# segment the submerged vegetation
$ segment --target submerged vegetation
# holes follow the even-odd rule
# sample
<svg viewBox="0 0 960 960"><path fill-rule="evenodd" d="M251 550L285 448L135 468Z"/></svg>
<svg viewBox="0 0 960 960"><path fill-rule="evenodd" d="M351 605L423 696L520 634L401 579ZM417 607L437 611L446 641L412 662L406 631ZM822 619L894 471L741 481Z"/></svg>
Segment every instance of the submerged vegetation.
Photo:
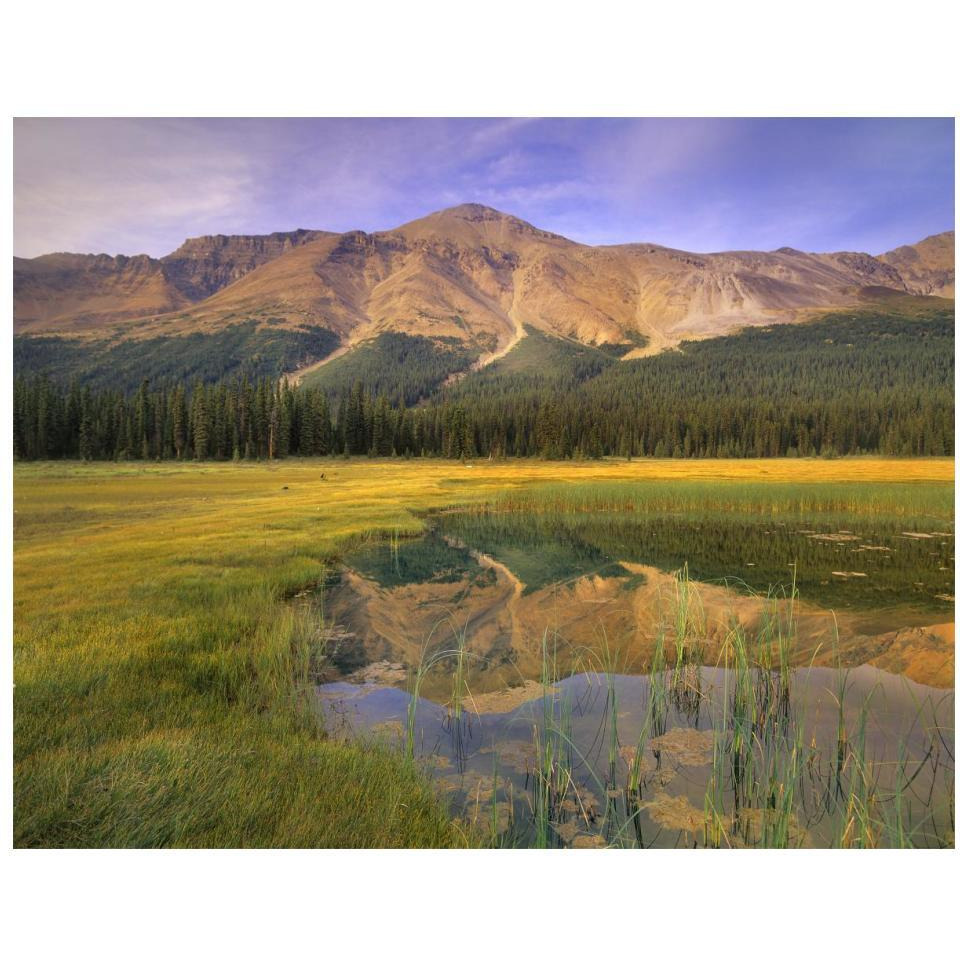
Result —
<svg viewBox="0 0 960 960"><path fill-rule="evenodd" d="M782 582L795 571L805 598L832 607L876 609L902 602L947 610L952 602L954 545L951 520L935 516L897 520L888 515L821 513L806 523L798 516L778 511L775 515L698 511L695 497L686 502L690 512L659 513L652 504L629 513L512 511L452 512L437 519L438 531L506 564L523 581L525 594L585 574L630 578L624 562L672 570L688 565L695 580L765 588ZM409 564L408 555L430 551L441 555L451 551L448 542L411 543L402 550L402 563ZM372 558L359 557L357 562L374 578L379 577ZM450 577L457 567L442 567ZM393 580L401 576L394 567Z"/></svg>
<svg viewBox="0 0 960 960"><path fill-rule="evenodd" d="M14 472L14 842L19 846L429 846L521 841L515 805L525 802L503 756L490 757L498 804L487 821L456 823L423 774L420 737L414 734L404 749L332 738L312 698L326 655L327 633L305 594L316 589L347 550L371 538L400 539L423 531L415 511L475 504L550 481L702 477L740 479L759 473L800 483L824 479L881 479L890 469L882 460L829 462L650 462L595 464L486 464L296 461L260 464L18 464ZM570 745L579 714L550 691L566 688L549 636L540 701L541 811L541 836L554 843L556 810L597 818L621 800L567 782L582 761ZM861 760L860 727L844 725L843 802L855 820L849 836L886 843L891 829L906 842L920 842L910 799L928 773L917 774L912 749L895 772L892 800ZM696 629L690 629L680 672L668 645L651 682L651 718L640 760L629 770L617 759L617 785L633 782L650 800L649 753L677 710L710 712L697 696ZM477 728L471 673L476 661L464 640L447 648L439 670L450 671L450 699L437 719L467 747ZM615 738L606 726L602 765L588 761L603 783L618 746L634 743L621 711L624 664L611 637L606 665L584 666L607 680L592 682L618 719ZM919 480L952 479L952 463L932 460L898 462L898 475ZM923 767L943 777L950 764L943 745ZM414 712L418 724L429 718L433 706L421 698ZM628 812L608 840L626 836L633 823ZM473 783L476 814L490 785ZM514 835L495 828L512 819Z"/></svg>
<svg viewBox="0 0 960 960"><path fill-rule="evenodd" d="M542 484L534 489L503 491L488 502L438 516L435 529L447 540L407 544L403 553L450 552L450 538L507 564L523 582L525 592L592 572L608 577L631 576L622 563L636 563L671 571L686 566L694 579L762 590L795 578L804 598L834 608L881 609L902 602L945 611L951 609L953 586L953 490L945 484L818 484L814 486L741 482L611 483ZM368 559L358 558L372 576L379 576ZM856 577L841 575L850 570L858 572Z"/></svg>
<svg viewBox="0 0 960 960"><path fill-rule="evenodd" d="M403 724L407 764L433 769L449 755L458 775L439 779L438 786L452 796L466 827L493 846L554 846L860 847L953 847L954 743L952 692L923 690L878 674L855 675L851 670L793 667L795 585L774 597L755 632L731 626L716 662L708 661L701 641L704 624L696 587L683 568L675 576L669 623L663 623L651 672L643 678L622 676L627 665L615 643L604 640L598 652L579 650L566 674L560 666L564 641L557 630L543 633L538 694L504 718L471 714L463 704L465 625L456 651L422 652ZM425 719L421 690L428 671L446 672L450 686L450 704Z"/></svg>

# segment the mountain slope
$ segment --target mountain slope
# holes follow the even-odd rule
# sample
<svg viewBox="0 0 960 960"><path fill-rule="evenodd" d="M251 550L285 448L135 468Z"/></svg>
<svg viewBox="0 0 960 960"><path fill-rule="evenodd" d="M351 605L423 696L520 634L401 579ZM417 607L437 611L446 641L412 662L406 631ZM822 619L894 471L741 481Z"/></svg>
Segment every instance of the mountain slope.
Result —
<svg viewBox="0 0 960 960"><path fill-rule="evenodd" d="M794 321L809 311L859 303L859 289L872 285L909 293L909 288L894 266L864 253L809 254L785 248L771 253L739 252L699 255L648 244L596 247L578 244L485 207L465 204L379 234L352 233L301 246L225 289L193 310L194 323L218 323L226 316L267 311L290 320L328 326L355 343L388 331L435 337L454 337L490 353L514 341L525 326L588 343L627 343L644 337L660 348L687 338L719 335L741 326Z"/></svg>
<svg viewBox="0 0 960 960"><path fill-rule="evenodd" d="M174 252L159 260L144 255L120 256L57 253L30 259L14 258L14 328L17 333L41 334L51 332L95 335L118 322L145 317L154 317L184 308L207 297L292 248L326 235L323 231L298 230L288 233L276 233L264 236L208 236L189 239Z"/></svg>
<svg viewBox="0 0 960 960"><path fill-rule="evenodd" d="M218 334L241 322L278 333L325 329L340 346L333 357L389 332L459 344L483 363L503 354L530 329L588 345L619 344L630 357L655 352L687 340L714 337L745 327L795 322L829 309L858 306L866 289L900 294L953 293L953 232L942 234L877 257L861 253L806 253L788 248L770 252L691 253L650 244L593 247L574 242L487 207L467 203L385 231L336 234L304 230L259 237L208 237L191 240L164 259L58 255L15 261L15 331L121 341Z"/></svg>
<svg viewBox="0 0 960 960"><path fill-rule="evenodd" d="M326 325L344 337L359 342L385 332L453 338L490 350L512 338L521 319L514 310L516 275L524 259L532 262L546 251L555 256L578 245L512 218L480 207L463 207L431 216L386 232L370 234L358 231L330 237L302 246L256 271L199 305L192 314L200 325L218 324L228 315L268 313L289 321Z"/></svg>
<svg viewBox="0 0 960 960"><path fill-rule="evenodd" d="M950 231L928 237L914 245L901 246L881 256L880 260L895 268L903 280L909 293L953 298L955 294L955 263L954 232Z"/></svg>
<svg viewBox="0 0 960 960"><path fill-rule="evenodd" d="M120 320L150 316L180 308L189 304L189 300L168 280L160 262L144 255L135 257L57 253L30 259L14 258L14 332L44 333L49 331L79 333L101 330L106 324Z"/></svg>
<svg viewBox="0 0 960 960"><path fill-rule="evenodd" d="M288 233L279 232L260 236L225 235L205 236L186 240L177 250L163 258L164 273L177 289L194 302L210 296L253 270L297 246L330 235L323 231L299 229Z"/></svg>

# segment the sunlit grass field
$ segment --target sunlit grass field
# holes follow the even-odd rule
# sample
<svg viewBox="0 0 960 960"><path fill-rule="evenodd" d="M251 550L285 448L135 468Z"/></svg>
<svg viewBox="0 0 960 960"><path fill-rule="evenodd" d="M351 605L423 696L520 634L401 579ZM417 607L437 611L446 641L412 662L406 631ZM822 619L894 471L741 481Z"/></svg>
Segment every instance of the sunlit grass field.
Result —
<svg viewBox="0 0 960 960"><path fill-rule="evenodd" d="M16 464L14 471L14 835L19 846L447 846L471 843L402 756L380 749L324 739L309 693L316 628L285 600L319 579L325 566L359 537L411 534L421 530L420 510L497 498L511 490L549 483L643 480L785 482L953 481L953 460L657 461L567 463L327 460L250 464Z"/></svg>

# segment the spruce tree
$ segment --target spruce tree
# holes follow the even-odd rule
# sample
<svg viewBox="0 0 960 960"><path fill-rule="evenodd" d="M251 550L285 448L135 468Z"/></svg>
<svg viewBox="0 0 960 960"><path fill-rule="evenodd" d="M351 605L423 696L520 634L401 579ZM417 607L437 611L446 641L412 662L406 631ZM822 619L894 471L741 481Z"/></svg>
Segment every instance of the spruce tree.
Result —
<svg viewBox="0 0 960 960"><path fill-rule="evenodd" d="M182 459L186 448L187 436L187 412L184 389L182 385L178 385L174 391L172 406L172 438L175 455L178 460Z"/></svg>
<svg viewBox="0 0 960 960"><path fill-rule="evenodd" d="M194 457L199 460L207 459L209 447L209 424L205 390L202 381L198 381L193 392L191 420Z"/></svg>

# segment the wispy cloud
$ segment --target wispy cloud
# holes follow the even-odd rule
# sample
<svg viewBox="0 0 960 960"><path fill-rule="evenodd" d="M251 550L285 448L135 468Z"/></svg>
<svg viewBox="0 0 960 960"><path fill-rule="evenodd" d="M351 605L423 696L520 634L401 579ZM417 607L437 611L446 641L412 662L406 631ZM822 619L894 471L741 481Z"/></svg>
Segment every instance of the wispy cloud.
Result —
<svg viewBox="0 0 960 960"><path fill-rule="evenodd" d="M697 250L791 245L811 249L883 249L953 226L953 120L595 120L522 118L518 119L19 120L15 122L15 249L20 256L60 250L165 254L190 235L217 232L267 232L301 226L331 229L385 229L448 205L469 201L484 202L586 243L646 240Z"/></svg>
<svg viewBox="0 0 960 960"><path fill-rule="evenodd" d="M253 196L257 182L257 168L252 158L228 149L215 137L192 125L167 121L17 121L15 137L14 187L16 248L29 254L64 249L97 252L155 252L169 245L172 230L180 233L186 224L193 224L195 233L213 225L240 226L254 218Z"/></svg>

